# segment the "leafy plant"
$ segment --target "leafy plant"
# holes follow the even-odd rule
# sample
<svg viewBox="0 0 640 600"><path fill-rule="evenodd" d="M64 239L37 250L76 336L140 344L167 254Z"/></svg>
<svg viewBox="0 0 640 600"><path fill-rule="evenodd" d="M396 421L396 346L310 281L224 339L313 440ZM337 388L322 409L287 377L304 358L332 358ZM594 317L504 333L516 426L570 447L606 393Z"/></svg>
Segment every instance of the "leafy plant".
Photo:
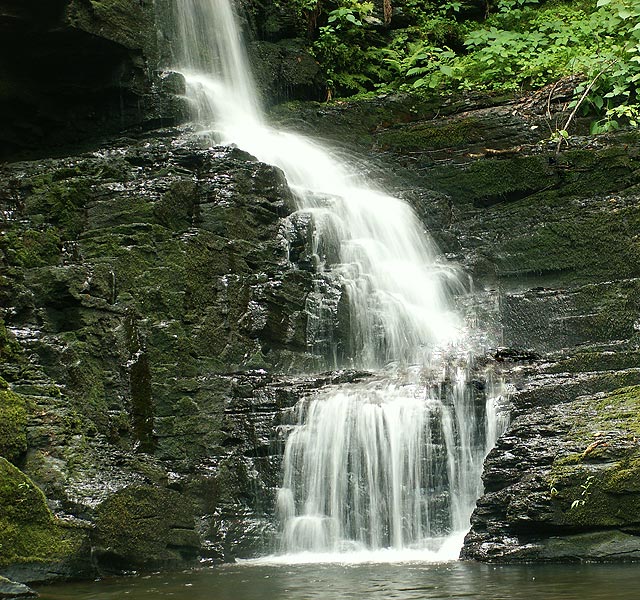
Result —
<svg viewBox="0 0 640 600"><path fill-rule="evenodd" d="M640 0L598 0L597 5L599 9L593 16L594 22L602 27L601 39L608 43L605 56L610 61L610 68L606 69L600 83L589 96L590 107L602 117L593 123L591 127L592 133L600 133L618 129L623 122L635 128L640 124L640 98L638 94L638 83L640 79Z"/></svg>
<svg viewBox="0 0 640 600"><path fill-rule="evenodd" d="M390 89L438 90L442 93L457 90L486 90L504 93L537 88L568 75L580 75L583 82L576 90L571 115L593 115L592 133L614 130L623 125L640 126L640 100L637 89L640 78L640 0L486 0L482 3L459 0L441 2L418 0L394 0L392 5L404 14L404 27L387 29L376 17L373 2L360 0L277 0L292 4L299 15L313 16L312 52L324 71L329 91L328 97ZM568 136L568 127L557 130L558 141Z"/></svg>

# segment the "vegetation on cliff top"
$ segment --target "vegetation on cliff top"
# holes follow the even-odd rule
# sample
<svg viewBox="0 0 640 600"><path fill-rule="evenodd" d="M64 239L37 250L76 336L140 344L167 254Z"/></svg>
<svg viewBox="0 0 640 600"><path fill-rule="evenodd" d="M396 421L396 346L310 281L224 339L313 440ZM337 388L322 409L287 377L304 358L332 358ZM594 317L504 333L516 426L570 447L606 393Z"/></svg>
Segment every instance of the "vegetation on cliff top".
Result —
<svg viewBox="0 0 640 600"><path fill-rule="evenodd" d="M451 0L444 2L421 2L414 0L387 0L375 3L367 0L280 0L280 4L292 5L311 41L312 51L325 72L328 97L394 89L509 92L537 88L569 75L578 75L574 103L594 116L593 132L615 129L622 123L637 126L640 108L636 87L640 77L640 0Z"/></svg>

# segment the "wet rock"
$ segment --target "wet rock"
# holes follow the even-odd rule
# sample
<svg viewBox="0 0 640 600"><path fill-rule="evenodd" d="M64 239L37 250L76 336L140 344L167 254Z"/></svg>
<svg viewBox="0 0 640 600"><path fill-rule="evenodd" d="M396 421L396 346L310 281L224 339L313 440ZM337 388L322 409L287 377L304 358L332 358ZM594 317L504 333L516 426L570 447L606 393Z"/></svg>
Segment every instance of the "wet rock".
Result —
<svg viewBox="0 0 640 600"><path fill-rule="evenodd" d="M68 575L73 572L83 575L87 573L86 567L88 562L82 555L87 536L86 530L61 521L54 518L45 501L45 496L32 480L5 459L0 457L0 528L2 532L2 545L0 549L0 574L22 582L40 581L49 577L42 577L44 573L50 573L49 578L55 573Z"/></svg>
<svg viewBox="0 0 640 600"><path fill-rule="evenodd" d="M139 569L174 568L194 564L199 552L200 540L194 529L193 509L188 500L176 491L159 489L151 486L130 486L112 495L96 508L95 529L92 533L92 556L100 573L119 573Z"/></svg>
<svg viewBox="0 0 640 600"><path fill-rule="evenodd" d="M637 495L632 485L613 491L610 481L633 479L636 444L635 409L627 408L640 381L637 362L639 306L637 229L638 203L637 134L629 131L610 136L577 138L558 154L545 139L546 91L509 103L467 100L445 103L437 117L435 106L384 96L350 106L305 107L296 115L295 107L281 108L276 114L292 126L338 139L373 160L372 174L397 181L397 191L413 204L441 248L473 277L476 301L460 302L465 311L491 335L482 338L490 347L503 346L494 352L510 386L513 423L485 462L485 495L479 499L462 557L499 562L527 561L634 560L637 556ZM551 99L550 109L560 116L566 91Z"/></svg>
<svg viewBox="0 0 640 600"><path fill-rule="evenodd" d="M362 378L367 374L346 372L304 377L289 375L320 362L308 349L306 301L314 285L312 264L299 268L287 251L285 226L295 206L281 172L234 148L210 147L185 130L168 130L136 140L121 140L102 150L72 157L2 166L0 197L6 218L0 243L3 277L2 376L7 379L0 392L13 399L2 409L16 408L6 452L44 493L48 505L57 517L76 524L84 532L76 563L61 565L14 563L7 573L26 581L172 567L188 567L198 555L217 561L253 556L270 547L274 534L272 518L282 447L277 435L282 411L322 386Z"/></svg>
<svg viewBox="0 0 640 600"><path fill-rule="evenodd" d="M32 598L39 597L37 593L26 585L12 581L3 577L0 577L0 598L8 600L14 600L20 598Z"/></svg>
<svg viewBox="0 0 640 600"><path fill-rule="evenodd" d="M523 413L514 422L487 459L484 476L486 495L480 499L472 520L472 528L465 541L462 557L496 562L549 561L636 561L640 551L638 464L638 404L640 396L637 386L613 392L579 398L564 404Z"/></svg>
<svg viewBox="0 0 640 600"><path fill-rule="evenodd" d="M254 42L250 48L251 54L251 60L254 70L258 87L261 91L265 102L270 105L293 100L321 100L326 93L325 81L319 65L309 52L308 45L305 41L297 39L282 40L277 43L265 41Z"/></svg>
<svg viewBox="0 0 640 600"><path fill-rule="evenodd" d="M306 378L284 374L314 368L319 358L310 353L308 312L318 280L307 242L312 234L310 223L298 214L282 174L236 149L208 146L181 129L113 142L101 150L65 158L3 166L0 177L2 288L1 372L16 408L10 456L42 490L53 512L87 526L100 522L93 541L97 564L106 572L163 566L188 566L198 553L215 561L254 556L273 541L272 517L280 463L282 412L320 387L365 376L350 372ZM500 105L495 99L437 104L401 96L372 99L356 105L281 107L276 114L307 129L322 128L345 144L358 144L374 158L367 175L385 174L400 193L416 206L434 237L475 281L476 297L468 302L469 323L479 320L492 331L480 340L507 372L512 387L513 422L484 468L486 493L478 503L464 555L485 560L606 560L635 555L636 512L634 424L638 320L637 201L637 158L635 133L585 140L585 147L556 155L543 143L539 115L526 115L519 105ZM340 315L341 289L334 288L335 314ZM597 512L591 498L606 507L606 515ZM60 576L42 569L39 578ZM166 505L181 506L175 516ZM611 393L627 385L633 391Z"/></svg>
<svg viewBox="0 0 640 600"><path fill-rule="evenodd" d="M26 428L27 420L27 412L25 404L25 398L9 390L7 382L0 378L0 456L1 456L12 462L16 463L27 450Z"/></svg>

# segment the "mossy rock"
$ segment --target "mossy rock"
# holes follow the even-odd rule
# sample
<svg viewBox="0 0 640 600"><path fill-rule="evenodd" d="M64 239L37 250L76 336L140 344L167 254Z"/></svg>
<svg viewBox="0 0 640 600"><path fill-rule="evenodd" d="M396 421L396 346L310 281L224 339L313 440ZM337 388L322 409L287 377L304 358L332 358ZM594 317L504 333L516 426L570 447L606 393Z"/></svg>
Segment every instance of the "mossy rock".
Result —
<svg viewBox="0 0 640 600"><path fill-rule="evenodd" d="M0 378L0 455L11 462L16 462L27 450L26 428L27 422L27 417L26 402L24 397L13 392L6 388L7 384L4 380Z"/></svg>
<svg viewBox="0 0 640 600"><path fill-rule="evenodd" d="M640 534L640 449L637 444L640 437L640 385L617 390L596 400L580 401L586 404L579 421L574 421L568 435L573 438L577 447L584 448L581 452L556 457L550 473L550 488L556 511L555 522L560 525L585 530L600 528L623 528Z"/></svg>
<svg viewBox="0 0 640 600"><path fill-rule="evenodd" d="M72 0L66 10L66 16L69 23L78 29L101 36L127 48L138 49L144 49L149 55L154 55L154 49L152 45L153 20L149 14L153 9L143 2L132 2L128 0Z"/></svg>
<svg viewBox="0 0 640 600"><path fill-rule="evenodd" d="M100 569L116 573L134 569L179 568L192 563L198 555L199 539L194 529L194 516L193 508L188 500L176 491L156 488L142 485L129 487L118 492L103 502L97 509L94 536L94 553Z"/></svg>
<svg viewBox="0 0 640 600"><path fill-rule="evenodd" d="M21 362L22 359L22 355L19 343L16 340L9 332L6 327L4 321L0 318L0 368L4 362ZM6 385L0 384L0 389L6 389Z"/></svg>
<svg viewBox="0 0 640 600"><path fill-rule="evenodd" d="M624 351L617 351L606 350L602 351L584 351L563 359L546 369L547 373L575 373L600 371L619 370L634 368L640 363L640 351L636 350Z"/></svg>
<svg viewBox="0 0 640 600"><path fill-rule="evenodd" d="M31 218L33 222L43 222L52 223L60 229L66 239L71 239L77 237L84 227L84 209L89 193L89 185L87 181L79 178L59 181L55 179L55 174L34 177L31 182L32 192L26 200L25 211Z"/></svg>
<svg viewBox="0 0 640 600"><path fill-rule="evenodd" d="M401 153L435 150L472 144L483 140L484 128L482 122L472 117L464 117L436 123L428 122L420 122L413 124L400 126L385 130L376 137L376 143L383 148Z"/></svg>
<svg viewBox="0 0 640 600"><path fill-rule="evenodd" d="M64 526L56 521L47 506L43 493L28 477L4 458L0 458L0 566L17 563L60 562L72 558L80 551L85 536L83 530Z"/></svg>
<svg viewBox="0 0 640 600"><path fill-rule="evenodd" d="M41 229L31 228L21 232L15 231L8 231L0 241L0 251L4 255L8 265L26 268L54 265L59 261L62 244L59 229L48 225Z"/></svg>

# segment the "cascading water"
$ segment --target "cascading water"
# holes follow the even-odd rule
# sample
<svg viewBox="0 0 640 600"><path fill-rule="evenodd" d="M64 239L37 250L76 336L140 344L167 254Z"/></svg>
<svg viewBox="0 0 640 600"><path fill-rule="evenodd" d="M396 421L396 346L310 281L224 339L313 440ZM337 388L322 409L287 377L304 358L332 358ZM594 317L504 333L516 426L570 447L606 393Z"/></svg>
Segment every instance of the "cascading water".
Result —
<svg viewBox="0 0 640 600"><path fill-rule="evenodd" d="M282 551L330 552L380 548L438 550L449 535L465 530L480 487L480 469L485 454L495 440L496 428L490 393L487 402L474 402L467 383L467 367L447 364L443 357L462 348L459 317L449 308L448 296L458 283L454 269L435 260L436 251L409 205L365 184L354 170L334 158L330 151L304 137L267 126L253 84L230 0L175 0L177 70L184 74L195 122L222 143L233 143L262 161L282 168L298 200L298 217L305 214L313 225L315 268L320 273L318 290L309 303L309 331L316 330L314 349L323 351L329 362L373 369L395 364L395 376L377 377L374 382L325 391L298 404L295 424L289 428L283 462L283 484L277 497L282 530ZM345 296L348 300L349 348L339 358L330 332L332 311L325 308ZM333 301L322 287L333 290Z"/></svg>
<svg viewBox="0 0 640 600"><path fill-rule="evenodd" d="M346 386L331 393L300 402L294 409L296 425L288 435L285 449L283 485L278 494L278 509L283 525L283 549L288 552L317 553L327 552L338 553L360 551L370 558L384 559L390 554L383 549L394 549L391 558L451 559L456 558L476 500L481 492L479 474L484 457L496 440L489 426L494 397L475 401L467 386L467 375L463 367L458 367L448 382L427 387L423 384L380 380Z"/></svg>

